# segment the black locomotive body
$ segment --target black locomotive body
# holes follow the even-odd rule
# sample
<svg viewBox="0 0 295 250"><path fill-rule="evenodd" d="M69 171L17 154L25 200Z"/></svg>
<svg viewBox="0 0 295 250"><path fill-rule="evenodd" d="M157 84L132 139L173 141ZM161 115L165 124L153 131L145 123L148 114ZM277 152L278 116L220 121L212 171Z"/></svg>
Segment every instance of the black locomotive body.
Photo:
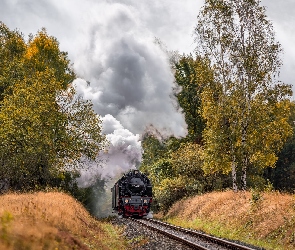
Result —
<svg viewBox="0 0 295 250"><path fill-rule="evenodd" d="M150 207L152 200L152 186L147 176L138 170L132 170L128 173L123 175L122 178L117 181L112 189L112 206L113 210L124 217L142 217L147 215L150 211Z"/></svg>

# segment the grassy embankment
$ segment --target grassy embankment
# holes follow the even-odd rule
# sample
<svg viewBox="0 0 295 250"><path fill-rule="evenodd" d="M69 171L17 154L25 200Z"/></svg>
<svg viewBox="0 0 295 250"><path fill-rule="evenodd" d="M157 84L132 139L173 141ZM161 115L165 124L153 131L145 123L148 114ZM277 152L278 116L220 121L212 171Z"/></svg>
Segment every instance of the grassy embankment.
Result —
<svg viewBox="0 0 295 250"><path fill-rule="evenodd" d="M99 221L90 216L83 206L70 196L63 193L53 192L44 193L44 192L29 194L8 194L0 196L0 249L24 249L29 250L42 249L80 249L84 250L89 249L125 249L127 243L120 236L120 230L108 223Z"/></svg>
<svg viewBox="0 0 295 250"><path fill-rule="evenodd" d="M276 192L256 193L258 192L241 192L235 193L231 191L226 192L214 192L182 200L173 205L173 206L165 216L159 214L154 217L163 219L170 223L185 227L197 229L223 238L238 240L268 249L295 249L295 195L283 194Z"/></svg>

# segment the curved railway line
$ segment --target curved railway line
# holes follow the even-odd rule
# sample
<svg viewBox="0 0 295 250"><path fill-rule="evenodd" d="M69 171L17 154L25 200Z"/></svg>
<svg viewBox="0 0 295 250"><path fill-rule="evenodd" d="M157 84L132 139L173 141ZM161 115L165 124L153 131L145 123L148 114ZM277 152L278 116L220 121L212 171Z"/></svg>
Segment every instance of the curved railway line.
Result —
<svg viewBox="0 0 295 250"><path fill-rule="evenodd" d="M192 249L206 250L211 249L225 250L229 249L236 250L247 250L260 249L262 248L251 247L243 245L230 241L222 239L212 236L193 230L187 229L169 224L158 220L152 219L142 219L138 220L133 218L132 220L145 226L154 231L156 231L168 237L188 246Z"/></svg>

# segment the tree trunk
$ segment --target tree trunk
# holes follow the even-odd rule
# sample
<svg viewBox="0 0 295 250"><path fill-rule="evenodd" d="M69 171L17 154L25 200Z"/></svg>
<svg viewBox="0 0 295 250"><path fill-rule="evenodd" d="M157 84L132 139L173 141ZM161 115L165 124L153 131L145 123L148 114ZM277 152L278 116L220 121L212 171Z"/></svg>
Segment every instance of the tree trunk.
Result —
<svg viewBox="0 0 295 250"><path fill-rule="evenodd" d="M237 184L237 176L236 169L236 165L235 161L232 161L232 175L233 187L233 191L236 192L238 191Z"/></svg>
<svg viewBox="0 0 295 250"><path fill-rule="evenodd" d="M242 147L243 151L242 166L241 184L241 187L243 191L245 191L247 187L246 177L248 162L248 156L246 146L247 132L248 122L246 118L245 125L243 126L242 135ZM248 113L249 111L249 105L248 107Z"/></svg>
<svg viewBox="0 0 295 250"><path fill-rule="evenodd" d="M244 164L243 163L242 171L241 180L242 190L245 191L246 191L247 186L246 177L247 168L246 166L248 165Z"/></svg>

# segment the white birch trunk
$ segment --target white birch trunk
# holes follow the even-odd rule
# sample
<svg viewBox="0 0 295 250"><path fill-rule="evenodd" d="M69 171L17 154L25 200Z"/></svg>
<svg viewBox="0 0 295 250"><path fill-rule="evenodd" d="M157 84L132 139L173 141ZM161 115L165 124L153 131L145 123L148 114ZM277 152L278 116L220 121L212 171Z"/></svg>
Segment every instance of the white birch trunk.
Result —
<svg viewBox="0 0 295 250"><path fill-rule="evenodd" d="M247 169L245 162L242 168L242 172L241 179L242 190L245 191L247 187L246 177Z"/></svg>
<svg viewBox="0 0 295 250"><path fill-rule="evenodd" d="M232 161L232 177L233 187L233 191L236 192L238 191L237 184L237 176L236 169L236 165L235 161Z"/></svg>
<svg viewBox="0 0 295 250"><path fill-rule="evenodd" d="M247 134L248 120L246 115L245 121L246 119L245 124L246 124L242 129L242 147L243 151L242 168L241 183L241 187L244 192L247 188L247 182L246 178L247 176L248 158L248 154L246 150L246 146ZM247 105L248 111L249 113L249 105Z"/></svg>

